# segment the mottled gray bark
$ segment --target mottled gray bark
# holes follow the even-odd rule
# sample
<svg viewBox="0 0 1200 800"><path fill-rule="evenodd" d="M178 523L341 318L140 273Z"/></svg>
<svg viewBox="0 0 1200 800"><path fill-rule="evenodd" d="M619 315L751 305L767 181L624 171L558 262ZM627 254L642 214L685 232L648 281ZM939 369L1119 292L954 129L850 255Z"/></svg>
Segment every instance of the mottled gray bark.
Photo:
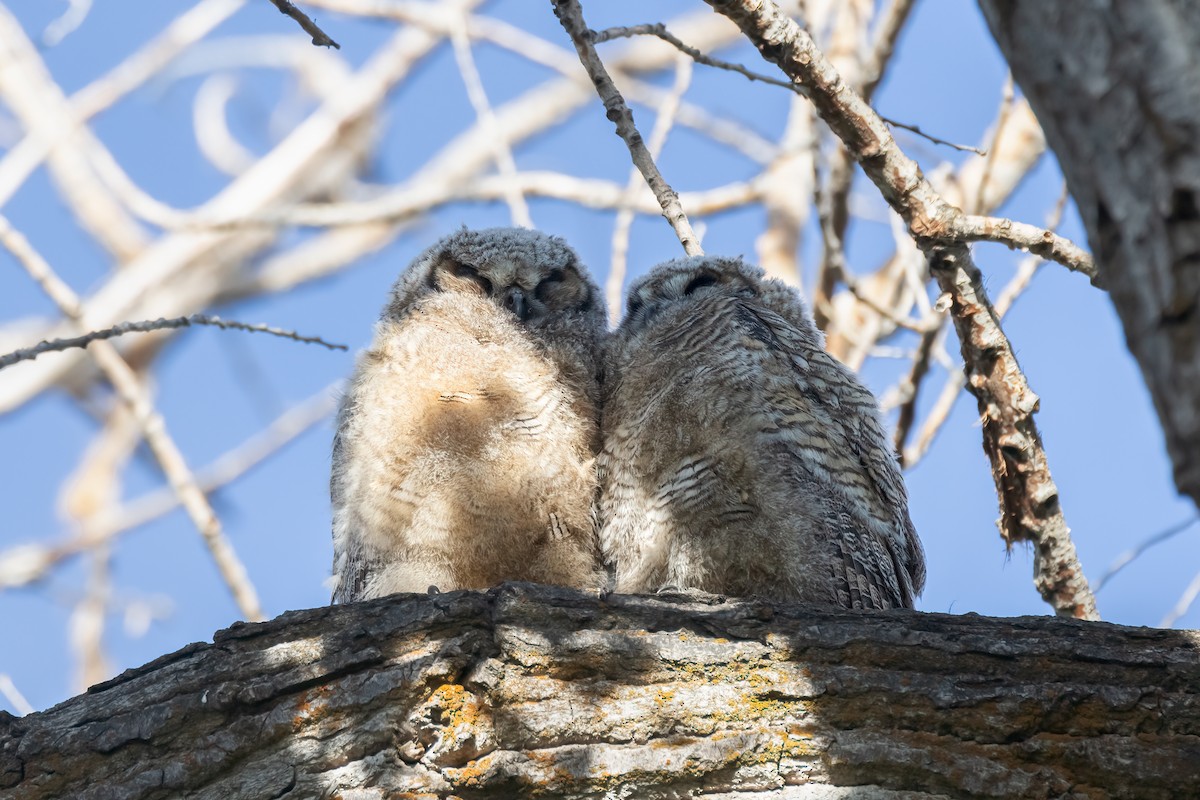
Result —
<svg viewBox="0 0 1200 800"><path fill-rule="evenodd" d="M1200 503L1200 137L1200 5L1195 0L980 0L980 7L1058 157L1085 224L1102 279L1123 322L1128 345L1139 364L1163 426L1179 489Z"/></svg>
<svg viewBox="0 0 1200 800"><path fill-rule="evenodd" d="M396 597L345 606L292 612L268 623L239 625L119 677L46 712L18 719L0 714L0 798L471 797L1006 798L1179 798L1200 796L1200 639L1192 632L1133 628L1052 618L995 619L910 612L856 613L720 598L591 596L564 589L514 584L491 591Z"/></svg>

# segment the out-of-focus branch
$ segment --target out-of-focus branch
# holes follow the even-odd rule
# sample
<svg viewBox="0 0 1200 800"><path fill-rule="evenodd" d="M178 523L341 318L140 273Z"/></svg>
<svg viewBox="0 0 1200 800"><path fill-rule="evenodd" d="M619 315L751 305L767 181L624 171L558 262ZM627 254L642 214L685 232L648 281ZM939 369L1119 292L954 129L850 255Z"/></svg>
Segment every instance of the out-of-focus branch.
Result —
<svg viewBox="0 0 1200 800"><path fill-rule="evenodd" d="M10 704L19 715L26 715L34 712L34 708L17 688L13 682L10 676L4 673L0 673L0 693Z"/></svg>
<svg viewBox="0 0 1200 800"><path fill-rule="evenodd" d="M1001 507L1001 532L1007 542L1031 541L1035 552L1035 586L1058 615L1098 619L1095 602L1076 556L1033 416L1039 401L1030 389L984 291L980 275L963 240L965 215L937 194L914 162L899 149L883 122L864 99L848 86L802 28L768 0L706 0L710 6L736 23L765 56L798 83L803 84L818 111L892 207L903 218L915 240L929 256L931 270L942 290L950 296L952 313L968 375L968 384L977 399L983 420L984 448L990 460Z"/></svg>
<svg viewBox="0 0 1200 800"><path fill-rule="evenodd" d="M86 450L79 466L65 482L60 494L60 507L78 526L86 526L98 516L111 512L120 498L120 472L132 455L141 438L139 426L127 406L119 402L112 405L99 433ZM109 663L103 648L104 631L111 598L111 550L107 543L99 543L88 551L88 574L82 596L76 601L68 623L69 642L77 663L75 686L80 691L111 676Z"/></svg>
<svg viewBox="0 0 1200 800"><path fill-rule="evenodd" d="M1200 594L1200 573L1197 573L1169 612L1160 621L1159 626L1164 628L1172 626L1189 611L1192 605Z"/></svg>
<svg viewBox="0 0 1200 800"><path fill-rule="evenodd" d="M358 168L364 145L370 142L380 102L442 40L420 29L404 28L392 37L346 81L338 95L320 106L278 145L203 206L204 216L220 219L234 219L331 190ZM169 316L194 313L207 307L241 271L247 258L272 242L277 234L271 229L225 233L183 231L164 236L113 276L87 302L87 317L79 324L69 323L43 334L43 338L55 338L85 330L104 328L128 319L146 318L155 313ZM72 351L56 359L33 363L0 385L0 412L11 410L72 372L82 359ZM481 0L448 0L442 6L463 9L474 7Z"/></svg>
<svg viewBox="0 0 1200 800"><path fill-rule="evenodd" d="M940 324L929 328L921 335L909 373L899 382L898 391L900 403L896 426L893 437L893 444L902 468L907 468L904 458L904 446L916 416L916 408L920 388L929 368L934 345L942 329Z"/></svg>
<svg viewBox="0 0 1200 800"><path fill-rule="evenodd" d="M33 359L44 353L88 346L91 342L110 339L130 333L182 328L194 325L214 326L218 328L263 333L304 343L318 344L332 350L348 350L346 345L327 342L319 337L303 336L294 331L277 328L262 324L251 324L228 320L212 315L197 314L186 317L122 323L103 330L95 331L76 337L41 342L37 345L0 356L0 370L19 362Z"/></svg>
<svg viewBox="0 0 1200 800"><path fill-rule="evenodd" d="M112 344L105 340L91 343L89 351L112 384L117 393L130 408L141 429L144 438L201 535L242 614L249 620L262 620L263 616L256 592L243 565L225 536L220 522L194 477L135 373ZM60 308L64 315L77 322L84 318L84 309L78 298L20 233L0 217L0 241Z"/></svg>
<svg viewBox="0 0 1200 800"><path fill-rule="evenodd" d="M453 27L450 37L458 66L471 103L482 126L491 132L497 166L508 187L505 200L509 206L514 225L532 228L533 224L528 206L516 180L517 168L510 145L502 136L471 51L471 44L467 31L467 16L464 12L460 17L459 24Z"/></svg>
<svg viewBox="0 0 1200 800"><path fill-rule="evenodd" d="M103 511L90 519L79 532L53 545L25 544L0 552L0 590L28 585L45 577L51 569L69 558L110 542L121 533L153 521L178 507L181 500L171 487L165 487L129 501L120 508ZM338 381L286 411L265 429L196 471L196 483L206 495L234 482L332 414L336 407L341 385Z"/></svg>
<svg viewBox="0 0 1200 800"><path fill-rule="evenodd" d="M1099 592L1110 580L1147 550L1180 534L1193 527L1200 519L1194 516L1175 524L1141 541L1134 547L1121 553L1109 566L1101 577L1095 581L1095 591Z"/></svg>
<svg viewBox="0 0 1200 800"><path fill-rule="evenodd" d="M317 46L332 47L340 50L340 45L330 37L307 16L288 0L269 0L280 12L296 21L304 31L312 37L312 45Z"/></svg>
<svg viewBox="0 0 1200 800"><path fill-rule="evenodd" d="M644 184L639 171L636 167L631 170L625 189L625 200L629 203L617 211L612 239L610 268L606 280L605 293L610 322L614 325L620 320L624 284L627 271L629 239L634 215L633 200ZM674 124L681 100L690 85L692 76L691 61L681 57L676 64L675 83L666 103L660 107L648 144L648 150L652 158L658 157Z"/></svg>
<svg viewBox="0 0 1200 800"><path fill-rule="evenodd" d="M593 34L587 26L578 0L552 0L555 14L575 45L581 63L591 79L606 109L608 118L615 124L617 133L626 144L632 159L659 201L665 217L672 227L688 255L701 255L703 251L682 207L677 193L664 179L635 125L632 114L608 73L592 42Z"/></svg>
<svg viewBox="0 0 1200 800"><path fill-rule="evenodd" d="M848 274L845 263L844 240L849 221L849 199L854 176L854 163L845 146L838 140L832 148L824 186L816 189L816 201L821 218L822 254L813 288L814 322L823 330L828 331L833 320L825 310L832 305L833 295L839 277ZM896 0L887 10L877 28L873 42L860 64L847 78L857 77L862 98L869 102L890 63L896 41L912 10L912 0ZM865 340L862 352L866 352ZM836 348L830 350L838 355Z"/></svg>

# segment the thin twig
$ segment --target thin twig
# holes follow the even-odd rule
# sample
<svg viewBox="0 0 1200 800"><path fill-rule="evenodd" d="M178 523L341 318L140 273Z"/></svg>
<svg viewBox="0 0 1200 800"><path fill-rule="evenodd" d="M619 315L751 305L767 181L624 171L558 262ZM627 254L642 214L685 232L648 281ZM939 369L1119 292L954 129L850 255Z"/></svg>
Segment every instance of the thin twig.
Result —
<svg viewBox="0 0 1200 800"><path fill-rule="evenodd" d="M220 573L243 615L250 620L264 619L256 593L243 565L225 535L220 522L175 443L135 373L112 344L106 341L96 341L88 349L123 401L130 407L142 430L143 436L202 537ZM79 299L21 233L0 216L0 241L44 290L67 317L77 322L83 317L84 311Z"/></svg>
<svg viewBox="0 0 1200 800"><path fill-rule="evenodd" d="M698 63L739 74L754 82L762 82L802 93L801 89L791 82L754 72L742 65L710 56L687 44L669 32L663 23L653 23L622 27L614 27L592 33L592 43L599 44L613 39L644 35L654 36L668 43Z"/></svg>
<svg viewBox="0 0 1200 800"><path fill-rule="evenodd" d="M900 122L884 116L880 116L881 120L890 126L903 129L915 134L935 144L946 146L959 151L970 152L982 156L986 156L988 151L969 145L959 144L937 137L922 130L919 126Z"/></svg>
<svg viewBox="0 0 1200 800"><path fill-rule="evenodd" d="M1095 582L1094 586L1097 593L1117 574L1146 551L1157 545L1162 543L1191 528L1199 521L1200 517L1192 516L1165 529L1141 541L1134 547L1121 553L1109 566L1103 575Z"/></svg>
<svg viewBox="0 0 1200 800"><path fill-rule="evenodd" d="M737 73L754 82L759 82L788 89L802 96L807 96L803 85L769 76L750 70L743 65L710 56L697 49L688 45L670 32L663 23L652 23L632 26L614 27L591 33L592 43L597 44L614 39L643 35L654 36L670 44L699 63L716 68ZM923 131L917 126L895 121L885 117L880 117L890 125L907 130L936 144L950 147L957 150L973 152L983 156L984 152L972 146L957 144L934 136Z"/></svg>
<svg viewBox="0 0 1200 800"><path fill-rule="evenodd" d="M702 255L703 251L683 209L676 192L664 179L635 125L632 114L608 73L596 50L592 40L593 33L588 29L578 0L552 0L555 14L575 45L580 61L590 78L606 109L608 118L614 122L617 133L626 144L633 161L654 193L662 208L664 217L668 220L688 255Z"/></svg>
<svg viewBox="0 0 1200 800"><path fill-rule="evenodd" d="M946 317L940 316L937 325L928 327L921 337L909 372L901 381L898 387L901 399L896 426L893 437L893 444L902 468L907 468L904 458L906 441L915 419L920 387L929 368L934 345L942 329Z"/></svg>
<svg viewBox="0 0 1200 800"><path fill-rule="evenodd" d="M312 44L316 46L332 47L340 50L340 45L319 28L311 19L288 0L269 0L280 12L296 21L306 33L312 37Z"/></svg>
<svg viewBox="0 0 1200 800"><path fill-rule="evenodd" d="M606 280L605 293L610 322L615 325L620 319L625 276L627 269L630 232L635 213L632 202L638 191L644 185L638 168L632 168L624 191L630 204L618 210L614 224L611 248L611 264ZM658 157L674 124L681 101L690 84L692 74L691 61L679 56L676 66L676 75L674 85L666 103L660 107L647 146L652 159Z"/></svg>
<svg viewBox="0 0 1200 800"><path fill-rule="evenodd" d="M317 344L332 350L348 350L346 345L327 342L319 337L303 336L294 331L277 328L262 324L250 324L224 319L214 315L197 314L184 317L133 322L127 322L102 330L90 332L81 336L44 341L32 347L22 349L0 356L0 370L19 362L34 359L42 354L79 347L87 347L91 342L105 340L130 333L182 328L194 325L204 325L227 329L264 333L304 343Z"/></svg>

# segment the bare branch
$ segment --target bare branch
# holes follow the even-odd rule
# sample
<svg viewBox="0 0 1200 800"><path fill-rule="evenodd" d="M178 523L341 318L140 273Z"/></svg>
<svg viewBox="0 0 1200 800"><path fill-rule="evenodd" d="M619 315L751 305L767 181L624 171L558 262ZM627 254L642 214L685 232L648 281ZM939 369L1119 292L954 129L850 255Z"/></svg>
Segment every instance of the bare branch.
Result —
<svg viewBox="0 0 1200 800"><path fill-rule="evenodd" d="M1191 528L1198 522L1200 518L1194 516L1175 524L1141 541L1134 547L1121 553L1109 566L1105 572L1095 583L1095 591L1099 593L1112 578L1146 551L1157 545L1162 543Z"/></svg>
<svg viewBox="0 0 1200 800"><path fill-rule="evenodd" d="M459 23L452 28L451 41L460 73L479 122L491 135L497 165L508 186L505 199L509 206L514 225L532 228L533 224L528 206L516 180L517 168L510 145L501 133L472 54L470 40L467 34L467 16L465 10L459 17Z"/></svg>
<svg viewBox="0 0 1200 800"><path fill-rule="evenodd" d="M34 712L34 708L17 688L13 682L10 676L4 673L0 673L0 692L19 715L26 715Z"/></svg>
<svg viewBox="0 0 1200 800"><path fill-rule="evenodd" d="M68 8L63 14L54 20L45 28L41 37L43 47L55 47L80 26L86 18L92 8L92 0L68 0Z"/></svg>
<svg viewBox="0 0 1200 800"><path fill-rule="evenodd" d="M904 459L906 441L915 419L919 390L928 371L934 346L942 329L942 324L930 326L921 336L909 373L903 378L898 386L900 401L896 427L893 436L893 445L903 469L908 467ZM943 324L945 320L943 316L938 322Z"/></svg>
<svg viewBox="0 0 1200 800"><path fill-rule="evenodd" d="M248 620L262 620L263 616L256 593L243 565L225 536L219 519L197 484L182 455L135 373L112 344L106 341L96 341L89 351L139 423L144 438L203 538L221 575L243 614ZM66 316L78 322L85 312L79 299L19 232L0 217L0 241L55 302Z"/></svg>
<svg viewBox="0 0 1200 800"><path fill-rule="evenodd" d="M670 32L662 22L623 27L614 27L592 33L592 43L597 44L614 39L642 35L652 35L668 43L698 63L724 70L740 74L752 81L761 82L799 92L802 91L793 83L754 72L742 65L710 56L695 48L688 45Z"/></svg>
<svg viewBox="0 0 1200 800"><path fill-rule="evenodd" d="M1099 619L1093 595L1082 571L1061 508L1057 487L1053 482L1041 438L1033 418L1039 404L1018 365L1011 346L985 294L980 273L971 260L966 245L955 245L931 252L930 267L940 286L951 294L952 315L963 353L968 388L976 396L982 420L984 449L990 460L1001 508L1000 531L1007 544L1026 540L1034 545L1034 584L1058 615L1086 619Z"/></svg>
<svg viewBox="0 0 1200 800"><path fill-rule="evenodd" d="M1197 573L1172 608L1159 623L1159 627L1172 627L1176 621L1187 613L1196 599L1200 594L1200 573Z"/></svg>
<svg viewBox="0 0 1200 800"><path fill-rule="evenodd" d="M899 122L887 117L881 116L880 119L890 126L903 129L915 134L935 144L946 146L959 151L968 152L983 156L987 155L986 151L970 145L958 144L935 136L924 131L917 125Z"/></svg>
<svg viewBox="0 0 1200 800"><path fill-rule="evenodd" d="M178 507L181 499L171 487L164 487L129 501L121 508L99 514L83 525L81 531L53 545L24 544L0 552L0 590L28 585L45 577L52 568L70 558L112 541L119 534L153 521ZM206 495L240 478L317 424L330 416L336 407L341 385L339 381L287 410L265 429L196 471L196 482Z"/></svg>
<svg viewBox="0 0 1200 800"><path fill-rule="evenodd" d="M916 163L900 150L886 126L886 122L842 79L805 30L769 0L705 0L715 10L732 20L765 55L803 88L821 116L848 149L891 207L902 217L916 241L925 249L952 242L993 241L1034 252L1092 277L1095 272L1092 260L1078 245L1035 226L1000 219L968 216L940 196L924 177Z"/></svg>
<svg viewBox="0 0 1200 800"><path fill-rule="evenodd" d="M588 29L578 0L553 0L555 14L575 45L579 57L606 109L608 118L614 122L618 134L627 145L632 159L653 191L663 210L663 215L668 220L688 255L701 255L703 251L682 207L676 192L663 178L634 123L633 116L598 55L592 42L592 32Z"/></svg>
<svg viewBox="0 0 1200 800"><path fill-rule="evenodd" d="M95 331L76 337L44 341L37 345L0 356L0 370L19 362L33 359L44 353L88 346L91 342L105 340L130 333L189 327L193 325L203 325L235 330L265 333L299 342L317 344L332 350L348 350L346 345L327 342L321 338L304 336L292 331L259 324L250 324L227 320L214 315L197 314L184 317L122 323L103 330Z"/></svg>
<svg viewBox="0 0 1200 800"><path fill-rule="evenodd" d="M742 65L716 58L688 45L670 32L662 22L623 27L614 27L592 33L592 42L596 44L614 39L642 35L652 35L670 44L699 63L716 68L737 73L754 82L760 82L791 90L802 96L807 96L802 85L754 72ZM936 144L950 147L954 149L983 155L982 151L972 146L956 144L924 132L918 126L895 121L886 117L881 117L887 124L907 130Z"/></svg>
<svg viewBox="0 0 1200 800"><path fill-rule="evenodd" d="M633 201L643 184L638 168L632 168L625 189L625 198L628 204L617 211L612 239L610 268L606 281L605 292L610 322L615 325L620 319L630 233L634 215ZM691 82L692 72L690 60L680 57L677 62L675 82L667 101L660 107L648 144L648 150L652 158L658 157L675 122L680 103Z"/></svg>
<svg viewBox="0 0 1200 800"><path fill-rule="evenodd" d="M296 21L304 31L312 37L312 44L316 46L332 47L340 50L340 45L331 38L306 15L288 0L269 0L280 12Z"/></svg>
<svg viewBox="0 0 1200 800"><path fill-rule="evenodd" d="M1050 261L1056 262L1089 277L1094 285L1101 285L1095 263L1090 254L1069 240L1043 228L1003 218L969 215L964 215L955 221L955 236L962 242L987 241L1004 244L1010 248L1028 251Z"/></svg>
<svg viewBox="0 0 1200 800"><path fill-rule="evenodd" d="M1028 385L983 288L981 276L961 239L965 215L935 191L915 163L901 151L877 114L844 81L805 31L769 0L706 0L710 6L733 21L763 53L797 83L804 85L821 116L905 223L919 246L929 255L931 271L943 292L948 294L972 393L976 396L983 421L983 446L990 460L1001 509L1000 529L1006 542L1031 541L1035 552L1035 587L1058 615L1098 619L1094 598L1080 567L1033 416L1039 401Z"/></svg>
<svg viewBox="0 0 1200 800"><path fill-rule="evenodd" d="M875 28L872 45L862 67L860 91L865 99L870 100L883 77L893 54L895 46L915 4L915 0L893 0L881 17Z"/></svg>

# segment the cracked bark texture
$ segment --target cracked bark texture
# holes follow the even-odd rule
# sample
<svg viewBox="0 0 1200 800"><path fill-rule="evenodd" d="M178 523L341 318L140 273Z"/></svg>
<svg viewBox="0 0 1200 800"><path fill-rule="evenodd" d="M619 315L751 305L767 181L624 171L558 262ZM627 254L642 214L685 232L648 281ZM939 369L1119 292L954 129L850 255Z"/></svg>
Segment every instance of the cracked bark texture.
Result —
<svg viewBox="0 0 1200 800"><path fill-rule="evenodd" d="M1200 505L1200 152L1200 5L1193 0L979 0L988 24L1059 160L1086 227L1101 275L1123 324L1128 345L1142 371L1165 433L1178 487Z"/></svg>
<svg viewBox="0 0 1200 800"><path fill-rule="evenodd" d="M1200 639L1195 632L1137 628L1046 617L1003 619L908 612L862 613L701 596L592 596L562 588L510 584L493 591L397 596L359 604L290 612L269 623L240 624L98 686L52 709L18 719L0 713L0 798L282 798L517 797L902 798L1175 798L1200 796Z"/></svg>

